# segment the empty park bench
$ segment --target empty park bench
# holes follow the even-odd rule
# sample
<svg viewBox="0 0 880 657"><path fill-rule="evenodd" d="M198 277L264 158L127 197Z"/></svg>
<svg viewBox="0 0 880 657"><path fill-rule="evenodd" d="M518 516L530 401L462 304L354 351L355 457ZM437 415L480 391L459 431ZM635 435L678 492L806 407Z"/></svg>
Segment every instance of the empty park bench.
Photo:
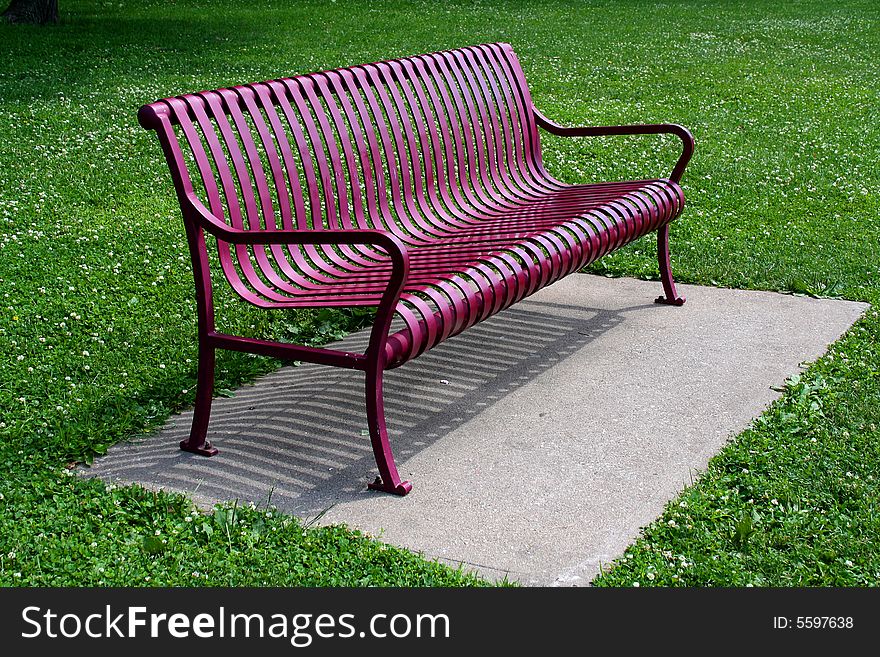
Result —
<svg viewBox="0 0 880 657"><path fill-rule="evenodd" d="M412 488L398 474L386 428L383 401L383 374L641 236L656 230L663 295L656 301L680 306L670 269L668 227L683 209L684 198L678 183L694 149L689 131L670 124L570 128L555 124L534 107L521 65L511 46L500 42L168 98L141 107L138 117L143 128L157 131L181 208L195 278L199 349L198 380L192 429L180 448L210 457L218 451L206 438L212 400L216 349L221 348L364 371L369 433L380 476L369 487L405 496ZM249 303L262 308L344 307L377 307L365 354L222 334L215 328L211 266L219 267L234 291ZM671 133L682 139L684 149L669 178L571 185L551 177L542 163L539 128L564 137ZM210 237L218 251L213 266L206 241Z"/></svg>

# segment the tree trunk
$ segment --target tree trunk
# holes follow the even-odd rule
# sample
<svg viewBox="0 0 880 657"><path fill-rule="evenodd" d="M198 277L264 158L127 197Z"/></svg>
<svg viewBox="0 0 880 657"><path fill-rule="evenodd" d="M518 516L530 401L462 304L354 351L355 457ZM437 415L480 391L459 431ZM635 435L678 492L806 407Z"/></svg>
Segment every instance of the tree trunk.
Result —
<svg viewBox="0 0 880 657"><path fill-rule="evenodd" d="M0 17L10 23L30 23L35 24L58 23L58 0L11 0L9 5Z"/></svg>

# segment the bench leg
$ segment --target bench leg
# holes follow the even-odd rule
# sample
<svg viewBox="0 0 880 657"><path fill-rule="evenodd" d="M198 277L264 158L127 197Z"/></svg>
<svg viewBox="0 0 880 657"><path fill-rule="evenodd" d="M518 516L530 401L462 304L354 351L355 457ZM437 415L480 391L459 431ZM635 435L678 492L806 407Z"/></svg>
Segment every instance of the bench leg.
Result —
<svg viewBox="0 0 880 657"><path fill-rule="evenodd" d="M403 496L410 492L412 486L409 481L401 481L396 466L388 437L385 419L383 395L383 372L379 369L372 371L368 369L366 373L366 381L365 392L368 424L373 451L380 474L368 487L372 489Z"/></svg>
<svg viewBox="0 0 880 657"><path fill-rule="evenodd" d="M206 345L202 342L199 349L199 358L196 396L193 420L190 435L187 440L181 441L180 446L182 450L206 456L213 456L219 452L206 438L207 429L212 405L215 365L215 348Z"/></svg>
<svg viewBox="0 0 880 657"><path fill-rule="evenodd" d="M678 296L672 274L671 267L669 245L669 224L662 226L658 231L658 241L657 245L659 266L664 295L657 298L654 303L678 306L685 304L685 298Z"/></svg>

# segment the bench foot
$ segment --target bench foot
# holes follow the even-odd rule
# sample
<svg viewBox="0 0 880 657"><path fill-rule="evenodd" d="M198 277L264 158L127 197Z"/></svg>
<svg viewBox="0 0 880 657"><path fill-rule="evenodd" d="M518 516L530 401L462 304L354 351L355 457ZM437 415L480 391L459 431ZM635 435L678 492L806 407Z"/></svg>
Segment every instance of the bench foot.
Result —
<svg viewBox="0 0 880 657"><path fill-rule="evenodd" d="M201 445L195 446L190 446L190 440L185 440L180 442L180 449L184 451L209 457L216 455L220 451L212 445L208 440L204 441Z"/></svg>
<svg viewBox="0 0 880 657"><path fill-rule="evenodd" d="M677 297L670 299L665 296L661 296L655 299L655 303L660 304L676 306L681 306L685 303L686 299L683 297Z"/></svg>
<svg viewBox="0 0 880 657"><path fill-rule="evenodd" d="M377 477L372 483L368 484L368 489L384 492L401 496L407 495L412 489L412 485L410 481L403 481L395 485L386 486L381 477Z"/></svg>

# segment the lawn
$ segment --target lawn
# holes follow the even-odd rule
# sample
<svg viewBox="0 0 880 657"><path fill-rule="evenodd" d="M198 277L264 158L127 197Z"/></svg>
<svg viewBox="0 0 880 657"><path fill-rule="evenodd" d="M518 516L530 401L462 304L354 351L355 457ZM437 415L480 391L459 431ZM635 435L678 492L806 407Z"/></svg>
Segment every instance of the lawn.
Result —
<svg viewBox="0 0 880 657"><path fill-rule="evenodd" d="M501 39L515 45L537 103L547 115L569 125L672 121L689 126L698 141L697 153L683 180L689 207L672 228L673 267L679 281L880 302L880 8L874 0L775 2L344 2L276 3L259 10L235 0L121 3L61 0L62 24L46 28L0 25L0 282L3 294L0 343L0 585L480 585L479 580L340 528L310 528L269 508L227 506L206 517L184 498L131 487L116 488L71 475L70 464L92 459L120 440L151 430L194 400L195 323L189 260L171 184L154 137L136 125L139 105L172 94ZM880 313L873 309L824 357L789 383L781 400L712 460L707 470L595 584L603 585L872 585L880 582L880 393ZM675 145L661 138L544 141L548 168L571 182L663 174L675 159ZM341 335L361 322L360 315L257 311L222 294L218 301L219 324L234 331L320 343ZM604 258L592 270L614 276L657 277L654 240L645 240ZM277 361L225 352L218 361L218 389L230 389L278 366Z"/></svg>

